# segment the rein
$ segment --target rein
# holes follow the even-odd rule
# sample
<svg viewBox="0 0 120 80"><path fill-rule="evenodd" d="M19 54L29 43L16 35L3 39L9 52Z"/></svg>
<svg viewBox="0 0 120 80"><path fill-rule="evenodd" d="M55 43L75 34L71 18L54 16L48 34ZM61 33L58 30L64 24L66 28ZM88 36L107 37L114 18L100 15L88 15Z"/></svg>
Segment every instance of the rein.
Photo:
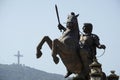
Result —
<svg viewBox="0 0 120 80"><path fill-rule="evenodd" d="M105 52L105 48L103 52L101 55L95 57L99 58L103 56Z"/></svg>

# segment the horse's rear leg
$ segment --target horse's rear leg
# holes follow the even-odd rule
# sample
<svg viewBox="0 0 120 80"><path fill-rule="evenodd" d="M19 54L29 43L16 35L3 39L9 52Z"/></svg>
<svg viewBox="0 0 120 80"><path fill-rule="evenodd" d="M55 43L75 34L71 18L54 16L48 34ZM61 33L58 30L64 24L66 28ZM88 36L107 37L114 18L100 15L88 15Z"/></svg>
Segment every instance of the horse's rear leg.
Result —
<svg viewBox="0 0 120 80"><path fill-rule="evenodd" d="M44 37L43 38L39 44L38 43L37 50L37 55L36 53L37 58L40 58L42 54L43 53L39 50L41 49L43 44L44 44L46 41L49 46L51 50L52 48L52 40L47 36L46 36Z"/></svg>

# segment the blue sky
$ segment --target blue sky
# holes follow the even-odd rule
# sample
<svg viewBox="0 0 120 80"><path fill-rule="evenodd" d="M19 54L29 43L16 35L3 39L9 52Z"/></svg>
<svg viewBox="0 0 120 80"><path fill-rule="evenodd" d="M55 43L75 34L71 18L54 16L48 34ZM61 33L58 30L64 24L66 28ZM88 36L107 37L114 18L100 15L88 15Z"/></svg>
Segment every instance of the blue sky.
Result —
<svg viewBox="0 0 120 80"><path fill-rule="evenodd" d="M87 22L91 22L93 24L94 30L93 28L93 33L98 35L100 37L100 41L101 43L106 45L106 49L105 53L102 57L98 58L98 60L102 65L103 71L109 74L110 70L116 70L116 73L120 75L120 62L119 64L120 58L120 52L119 54L120 46L119 47L120 43L119 44L120 39L119 35L120 33L119 28L120 30L120 1L118 0L74 0L70 1L68 0L64 1L60 0L46 0L42 1L38 0L0 0L0 37L1 35L0 44L0 64L10 64L17 63L17 58L13 55L17 54L18 49L20 52L24 57L21 58L21 63L34 68L48 72L53 73L62 74L63 76L66 72L66 70L62 62L61 62L57 65L52 61L51 52L51 51L46 43L42 48L43 55L40 59L36 59L36 47L40 41L43 37L44 36L48 36L53 40L60 37L63 34L58 30L57 26L58 24L56 16L55 7L54 7L56 3L58 7L60 19L62 24L65 26L64 22L66 22L67 15L72 11L79 15L78 19L79 23L80 30L82 31L82 29L83 23ZM98 56L102 54L104 50L98 50Z"/></svg>

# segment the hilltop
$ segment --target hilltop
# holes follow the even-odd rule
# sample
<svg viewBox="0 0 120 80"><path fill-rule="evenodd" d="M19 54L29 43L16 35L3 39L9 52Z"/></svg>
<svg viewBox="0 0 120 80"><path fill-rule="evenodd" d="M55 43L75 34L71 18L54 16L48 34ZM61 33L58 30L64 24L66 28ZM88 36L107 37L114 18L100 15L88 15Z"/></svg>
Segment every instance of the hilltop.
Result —
<svg viewBox="0 0 120 80"><path fill-rule="evenodd" d="M63 75L56 74L44 72L45 71L38 70L27 66L14 64L8 65L6 65L0 64L0 80L68 80L66 79L65 79Z"/></svg>

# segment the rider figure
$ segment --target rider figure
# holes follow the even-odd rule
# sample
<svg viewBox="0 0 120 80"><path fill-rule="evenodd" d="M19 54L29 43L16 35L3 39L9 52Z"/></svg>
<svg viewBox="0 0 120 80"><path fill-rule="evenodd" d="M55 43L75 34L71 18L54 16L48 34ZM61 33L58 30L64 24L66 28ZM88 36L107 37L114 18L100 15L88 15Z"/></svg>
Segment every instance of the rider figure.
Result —
<svg viewBox="0 0 120 80"><path fill-rule="evenodd" d="M93 25L90 23L84 23L83 29L82 27L84 33L80 35L80 48L85 50L89 53L87 54L88 56L86 59L88 60L86 61L85 62L83 58L85 57L81 56L83 65L83 71L85 74L85 78L86 76L88 80L89 78L90 77L86 75L89 75L89 71L90 71L89 65L93 62L94 59L96 59L96 53L97 55L96 48L103 49L107 48L106 47L105 45L101 44L100 45L99 38L96 34L94 34L92 33Z"/></svg>
<svg viewBox="0 0 120 80"><path fill-rule="evenodd" d="M84 34L81 34L80 39L80 44L81 48L87 49L88 50L90 55L90 59L91 61L89 62L93 62L93 59L96 58L96 48L103 49L107 48L106 47L105 45L101 45L99 41L99 37L97 35L93 34L92 33L93 25L90 23L84 23L84 25L82 29L83 29Z"/></svg>

